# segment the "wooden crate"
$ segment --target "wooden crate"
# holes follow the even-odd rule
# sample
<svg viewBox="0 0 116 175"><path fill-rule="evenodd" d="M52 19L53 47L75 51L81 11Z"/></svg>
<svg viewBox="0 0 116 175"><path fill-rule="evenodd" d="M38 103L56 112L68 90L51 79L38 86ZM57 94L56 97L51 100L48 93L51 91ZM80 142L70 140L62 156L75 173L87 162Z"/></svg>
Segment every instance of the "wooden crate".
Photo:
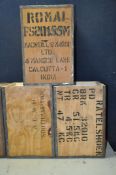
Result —
<svg viewBox="0 0 116 175"><path fill-rule="evenodd" d="M55 142L56 152L56 156L61 157L72 157L76 156L83 157L90 157L88 156L95 157L103 157L105 154L105 109L106 111L105 104L106 100L105 99L105 85L102 84L97 82L79 82L75 84L77 85L71 85L55 86L54 89L54 100L55 108L56 138Z"/></svg>
<svg viewBox="0 0 116 175"><path fill-rule="evenodd" d="M16 156L25 157L29 156L31 157L35 156L48 157L52 157L53 155L53 151L52 124L52 109L51 92L51 88L49 85L39 86L23 86L23 84L17 83L12 86L5 87L2 91L4 100L4 114L6 123L7 151L7 155L10 157L18 157Z"/></svg>
<svg viewBox="0 0 116 175"><path fill-rule="evenodd" d="M25 84L38 83L63 83L61 82L68 83L73 83L73 32L74 28L73 23L73 5L42 5L40 6L36 5L34 6L21 6L21 18L22 40L22 44L23 66L23 78Z"/></svg>

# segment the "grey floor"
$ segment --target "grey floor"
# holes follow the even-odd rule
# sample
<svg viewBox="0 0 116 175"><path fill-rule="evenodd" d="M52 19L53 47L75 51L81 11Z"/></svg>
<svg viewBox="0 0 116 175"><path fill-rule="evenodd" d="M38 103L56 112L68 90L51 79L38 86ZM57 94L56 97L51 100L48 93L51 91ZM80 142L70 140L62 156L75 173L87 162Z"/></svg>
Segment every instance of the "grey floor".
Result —
<svg viewBox="0 0 116 175"><path fill-rule="evenodd" d="M116 155L111 148L109 144L107 146L107 150L106 157L104 158L84 158L66 159L0 159L0 175L116 175Z"/></svg>

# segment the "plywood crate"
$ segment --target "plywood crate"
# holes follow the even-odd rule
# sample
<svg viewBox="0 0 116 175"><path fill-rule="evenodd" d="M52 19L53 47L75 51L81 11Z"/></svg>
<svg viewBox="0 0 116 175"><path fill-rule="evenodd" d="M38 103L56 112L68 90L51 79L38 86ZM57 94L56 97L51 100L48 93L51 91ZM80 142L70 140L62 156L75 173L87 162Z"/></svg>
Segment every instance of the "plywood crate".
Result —
<svg viewBox="0 0 116 175"><path fill-rule="evenodd" d="M33 157L37 156L44 157L52 157L53 155L53 150L52 123L52 114L51 87L48 85L32 86L24 86L20 83L17 83L12 86L5 87L2 91L4 100L4 113L6 126L7 148L7 155L10 157Z"/></svg>
<svg viewBox="0 0 116 175"><path fill-rule="evenodd" d="M22 40L22 44L23 66L23 78L25 84L42 83L63 83L61 82L68 83L72 83L73 81L73 32L74 28L73 23L74 23L73 18L73 5L35 5L31 6L21 6L21 18Z"/></svg>
<svg viewBox="0 0 116 175"><path fill-rule="evenodd" d="M55 117L56 138L55 142L56 152L56 156L61 157L73 157L77 156L82 157L103 157L105 154L105 109L106 111L105 104L105 85L102 84L97 82L79 82L74 85L70 85L56 86L54 88L54 95L55 113L54 111Z"/></svg>

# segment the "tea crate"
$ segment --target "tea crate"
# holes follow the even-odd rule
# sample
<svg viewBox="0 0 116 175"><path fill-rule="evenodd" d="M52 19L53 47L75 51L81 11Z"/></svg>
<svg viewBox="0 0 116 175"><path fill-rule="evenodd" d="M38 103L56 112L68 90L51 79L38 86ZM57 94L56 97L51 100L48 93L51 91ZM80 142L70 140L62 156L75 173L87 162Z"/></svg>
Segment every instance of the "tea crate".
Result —
<svg viewBox="0 0 116 175"><path fill-rule="evenodd" d="M45 5L21 6L20 10L21 12L21 18L22 40L22 45L23 67L23 78L25 84L42 83L53 83L51 84L60 83L73 83L73 51L74 46L73 41L74 28L73 13L73 5L67 4L69 5Z"/></svg>
<svg viewBox="0 0 116 175"><path fill-rule="evenodd" d="M106 101L105 89L105 85L98 82L78 82L74 85L69 85L55 86L54 89L54 101L55 113L54 111L55 119L55 126L56 130L55 134L56 140L55 138L56 156L59 157L73 157L77 156L82 157L103 157L105 154L105 122L106 118L105 113L106 109L105 105Z"/></svg>
<svg viewBox="0 0 116 175"><path fill-rule="evenodd" d="M53 155L53 147L52 118L52 112L51 87L48 85L33 86L35 85L27 86L25 86L24 87L22 83L17 83L12 86L8 86L3 89L2 90L4 102L3 104L6 129L7 149L7 155L10 157L19 157L17 156L24 157L33 157L37 156L44 157L52 157Z"/></svg>

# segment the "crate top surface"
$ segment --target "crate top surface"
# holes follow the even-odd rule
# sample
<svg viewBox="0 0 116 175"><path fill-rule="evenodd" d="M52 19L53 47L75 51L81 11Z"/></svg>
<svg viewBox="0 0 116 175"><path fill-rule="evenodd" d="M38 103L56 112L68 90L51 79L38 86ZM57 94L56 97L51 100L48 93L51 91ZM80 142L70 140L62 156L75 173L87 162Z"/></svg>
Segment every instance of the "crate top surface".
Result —
<svg viewBox="0 0 116 175"><path fill-rule="evenodd" d="M99 86L103 87L106 85L102 83L97 81L78 81L80 82L76 82L73 84L69 84L65 83L58 85L53 86L56 87L61 87L59 86L64 87L67 86L65 87L74 86L82 86L86 87L91 86Z"/></svg>
<svg viewBox="0 0 116 175"><path fill-rule="evenodd" d="M52 8L53 6L53 8L66 7L72 7L73 9L74 5L72 4L62 4L54 5L50 4L52 5L22 5L21 4L20 9L29 8Z"/></svg>

